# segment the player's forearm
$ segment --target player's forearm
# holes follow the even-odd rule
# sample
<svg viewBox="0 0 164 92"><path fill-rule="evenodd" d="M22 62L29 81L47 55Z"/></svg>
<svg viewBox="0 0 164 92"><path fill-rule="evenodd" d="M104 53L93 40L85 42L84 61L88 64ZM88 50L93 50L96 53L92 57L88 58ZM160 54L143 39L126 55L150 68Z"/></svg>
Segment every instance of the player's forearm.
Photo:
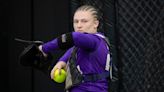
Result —
<svg viewBox="0 0 164 92"><path fill-rule="evenodd" d="M59 61L62 61L67 62L69 58L71 55L73 48L71 48L65 52L62 57L60 57Z"/></svg>
<svg viewBox="0 0 164 92"><path fill-rule="evenodd" d="M57 39L55 39L53 40L48 42L42 45L42 51L45 53L49 53L54 51L58 49L59 47L57 41Z"/></svg>

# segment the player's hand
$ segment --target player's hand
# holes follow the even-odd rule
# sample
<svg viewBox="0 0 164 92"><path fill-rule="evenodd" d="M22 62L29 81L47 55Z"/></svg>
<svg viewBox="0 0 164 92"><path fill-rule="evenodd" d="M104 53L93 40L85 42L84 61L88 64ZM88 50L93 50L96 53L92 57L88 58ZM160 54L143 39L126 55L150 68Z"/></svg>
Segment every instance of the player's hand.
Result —
<svg viewBox="0 0 164 92"><path fill-rule="evenodd" d="M63 61L58 61L56 65L55 65L51 71L50 75L51 77L51 79L53 79L55 70L58 69L59 69L59 75L61 71L61 69L65 69L66 65L67 64Z"/></svg>

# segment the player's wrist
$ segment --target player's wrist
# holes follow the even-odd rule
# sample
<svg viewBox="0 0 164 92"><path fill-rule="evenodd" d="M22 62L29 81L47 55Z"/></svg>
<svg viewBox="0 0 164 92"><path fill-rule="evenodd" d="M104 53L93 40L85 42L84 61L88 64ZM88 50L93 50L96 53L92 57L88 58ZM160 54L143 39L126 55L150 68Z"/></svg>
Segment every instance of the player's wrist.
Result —
<svg viewBox="0 0 164 92"><path fill-rule="evenodd" d="M43 45L39 45L39 47L38 47L41 52L42 52L44 57L45 57L49 56L43 51L42 46Z"/></svg>

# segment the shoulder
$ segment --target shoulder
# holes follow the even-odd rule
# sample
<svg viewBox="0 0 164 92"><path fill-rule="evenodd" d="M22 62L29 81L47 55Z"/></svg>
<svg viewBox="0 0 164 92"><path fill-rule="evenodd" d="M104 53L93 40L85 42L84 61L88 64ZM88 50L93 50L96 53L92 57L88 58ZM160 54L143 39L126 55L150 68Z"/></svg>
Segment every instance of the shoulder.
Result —
<svg viewBox="0 0 164 92"><path fill-rule="evenodd" d="M105 39L106 38L103 34L99 33L95 33L97 34L92 34L99 38Z"/></svg>

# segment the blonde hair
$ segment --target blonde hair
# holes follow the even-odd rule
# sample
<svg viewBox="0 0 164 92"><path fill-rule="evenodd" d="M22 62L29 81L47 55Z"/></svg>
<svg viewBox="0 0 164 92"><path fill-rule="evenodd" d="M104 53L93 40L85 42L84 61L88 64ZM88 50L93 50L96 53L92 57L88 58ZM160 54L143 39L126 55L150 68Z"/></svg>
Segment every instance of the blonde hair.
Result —
<svg viewBox="0 0 164 92"><path fill-rule="evenodd" d="M76 12L79 11L90 11L92 13L93 17L97 19L98 20L100 20L99 12L98 9L93 6L89 5L83 5L79 7L76 11Z"/></svg>

